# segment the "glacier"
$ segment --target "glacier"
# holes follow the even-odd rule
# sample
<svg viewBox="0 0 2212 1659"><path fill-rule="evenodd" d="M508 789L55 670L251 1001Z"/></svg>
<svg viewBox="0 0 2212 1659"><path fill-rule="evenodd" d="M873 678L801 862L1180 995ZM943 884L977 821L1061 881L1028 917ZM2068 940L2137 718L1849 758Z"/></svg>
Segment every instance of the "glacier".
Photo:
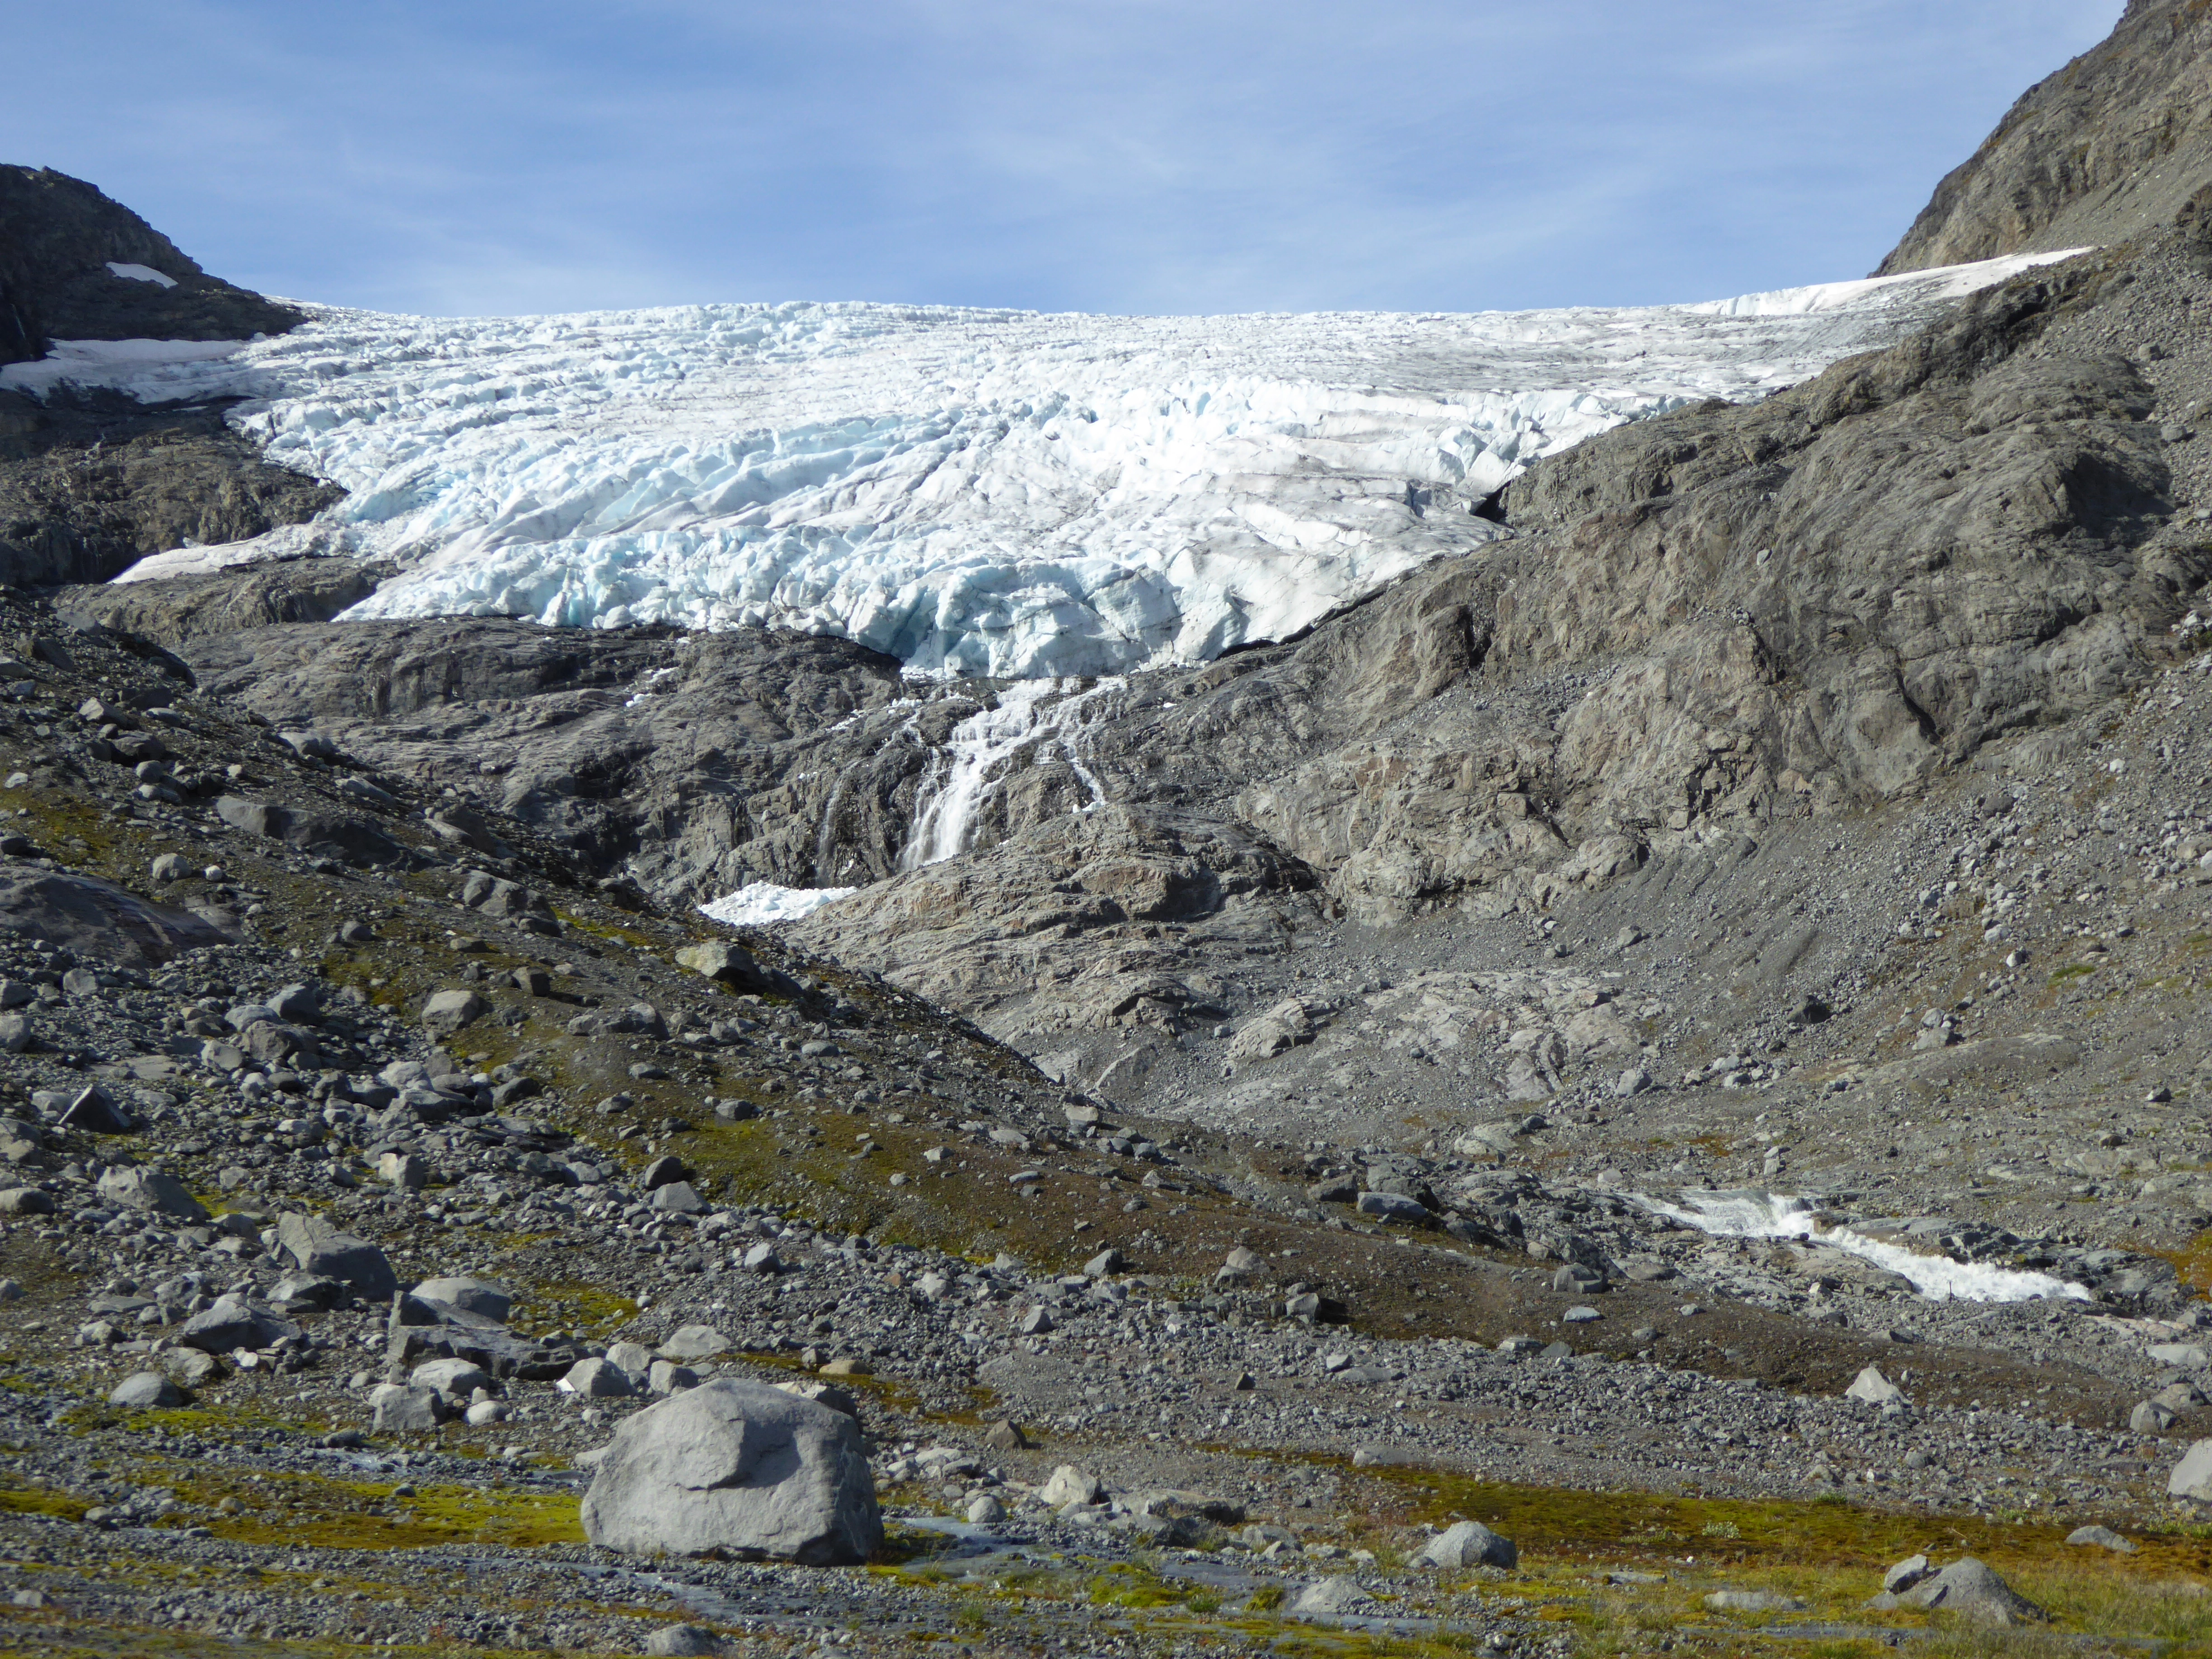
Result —
<svg viewBox="0 0 2212 1659"><path fill-rule="evenodd" d="M1528 464L1613 426L1711 398L1747 400L1806 379L1841 356L1891 343L1947 302L2058 254L1679 306L1467 313L1371 313L1129 318L854 303L728 304L530 318L431 319L319 307L290 335L243 343L61 342L46 360L0 368L0 384L40 393L57 385L112 386L144 398L240 398L228 418L286 463L349 492L315 521L244 543L154 554L119 580L186 574L257 558L333 554L392 561L398 571L347 619L501 614L572 626L780 627L843 636L895 656L916 675L1009 679L1120 674L1290 635L1417 566L1511 533L1476 510Z"/></svg>

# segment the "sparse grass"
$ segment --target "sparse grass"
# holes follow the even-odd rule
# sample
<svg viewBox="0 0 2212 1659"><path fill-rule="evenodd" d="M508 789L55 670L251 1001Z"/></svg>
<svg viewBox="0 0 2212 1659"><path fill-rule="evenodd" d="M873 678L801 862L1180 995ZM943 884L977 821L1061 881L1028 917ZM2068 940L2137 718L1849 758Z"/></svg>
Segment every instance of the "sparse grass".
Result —
<svg viewBox="0 0 2212 1659"><path fill-rule="evenodd" d="M2212 1291L2212 1231L2200 1231L2177 1249L2145 1251L2172 1264L2181 1283L2201 1293Z"/></svg>
<svg viewBox="0 0 2212 1659"><path fill-rule="evenodd" d="M60 1517L72 1522L80 1521L89 1504L69 1494L26 1482L14 1476L0 1475L0 1510L20 1514L36 1514Z"/></svg>
<svg viewBox="0 0 2212 1659"><path fill-rule="evenodd" d="M141 1464L143 1476L169 1481L176 1498L188 1508L175 1517L179 1524L206 1524L219 1538L250 1545L374 1552L466 1542L525 1548L583 1541L575 1495L453 1484L422 1484L404 1498L390 1485L337 1480L314 1474L269 1474L258 1480L198 1464L170 1466ZM219 1506L228 1498L239 1506L234 1513L222 1513Z"/></svg>

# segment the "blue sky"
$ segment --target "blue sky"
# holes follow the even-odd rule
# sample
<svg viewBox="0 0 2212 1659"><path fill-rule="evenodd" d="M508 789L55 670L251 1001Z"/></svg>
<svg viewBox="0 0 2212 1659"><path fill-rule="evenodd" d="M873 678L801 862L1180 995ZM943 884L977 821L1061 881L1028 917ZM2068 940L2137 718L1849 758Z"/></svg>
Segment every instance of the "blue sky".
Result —
<svg viewBox="0 0 2212 1659"><path fill-rule="evenodd" d="M1359 5L1301 0L895 0L823 6L678 0L340 5L245 0L94 0L13 15L9 96L0 106L0 160L60 167L136 208L212 271L276 294L380 308L447 313L511 313L726 300L855 299L1139 313L1347 309L1449 310L1694 300L1866 273L2021 91L2109 31L2121 0L1367 0Z"/></svg>

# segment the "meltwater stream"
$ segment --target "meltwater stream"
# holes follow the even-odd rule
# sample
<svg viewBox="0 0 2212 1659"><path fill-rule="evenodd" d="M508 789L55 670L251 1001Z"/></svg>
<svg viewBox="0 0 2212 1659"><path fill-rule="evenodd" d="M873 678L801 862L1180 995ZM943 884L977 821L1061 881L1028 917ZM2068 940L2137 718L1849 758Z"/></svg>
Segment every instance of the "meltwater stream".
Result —
<svg viewBox="0 0 2212 1659"><path fill-rule="evenodd" d="M915 814L915 828L902 859L902 867L910 871L952 858L969 848L979 808L1002 778L1003 768L1021 749L1034 744L1052 743L1089 793L1090 800L1078 811L1090 811L1105 801L1103 785L1082 761L1073 738L1087 722L1105 712L1109 695L1127 684L1121 677L1106 677L1081 690L1070 690L1080 681L1058 678L1022 681L1002 689L994 702L956 726L923 783Z"/></svg>
<svg viewBox="0 0 2212 1659"><path fill-rule="evenodd" d="M1755 1190L1683 1192L1680 1206L1641 1194L1624 1194L1640 1206L1717 1237L1805 1238L1859 1257L1908 1279L1928 1299L2007 1303L2051 1297L2092 1300L2085 1287L2046 1274L1957 1261L1942 1255L1925 1255L1838 1227L1821 1228L1805 1199Z"/></svg>

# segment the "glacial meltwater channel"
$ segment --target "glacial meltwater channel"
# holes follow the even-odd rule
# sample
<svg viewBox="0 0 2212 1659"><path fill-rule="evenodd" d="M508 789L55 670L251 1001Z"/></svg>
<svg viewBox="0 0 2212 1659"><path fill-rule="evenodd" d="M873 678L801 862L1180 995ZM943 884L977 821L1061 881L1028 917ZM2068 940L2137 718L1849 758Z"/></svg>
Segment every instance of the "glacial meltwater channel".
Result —
<svg viewBox="0 0 2212 1659"><path fill-rule="evenodd" d="M1807 1200L1756 1189L1684 1192L1678 1205L1640 1194L1626 1194L1630 1200L1651 1212L1717 1237L1802 1238L1857 1256L1909 1280L1921 1295L1930 1299L2006 1303L2043 1298L2092 1299L2085 1287L2043 1273L1954 1261L1944 1255L1923 1255L1838 1227L1820 1228Z"/></svg>

